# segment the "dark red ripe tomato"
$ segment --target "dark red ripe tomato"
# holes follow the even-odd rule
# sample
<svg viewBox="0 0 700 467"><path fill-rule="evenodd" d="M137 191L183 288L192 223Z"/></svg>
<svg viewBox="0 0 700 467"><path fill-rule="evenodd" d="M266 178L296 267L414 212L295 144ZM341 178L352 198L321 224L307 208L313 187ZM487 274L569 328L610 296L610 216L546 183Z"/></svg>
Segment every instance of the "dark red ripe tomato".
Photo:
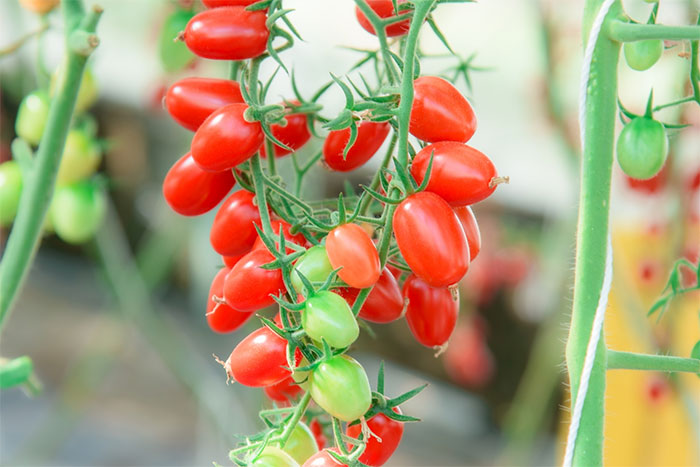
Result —
<svg viewBox="0 0 700 467"><path fill-rule="evenodd" d="M376 283L359 311L359 317L371 322L380 323L386 323L391 322L399 318L403 311L404 300L398 282L388 267L385 267ZM352 306L354 303L360 290L356 288L341 288L335 291L340 295Z"/></svg>
<svg viewBox="0 0 700 467"><path fill-rule="evenodd" d="M376 436L370 436L367 442L366 448L358 460L366 465L374 467L384 465L395 451L401 440L404 428L403 423L391 419L382 413L378 413L368 420L367 423L370 429ZM357 439L361 433L361 424L351 426L347 428L347 434L351 437ZM401 415L400 408L396 407L392 410Z"/></svg>
<svg viewBox="0 0 700 467"><path fill-rule="evenodd" d="M466 273L470 264L469 248L466 237L456 214L444 200L433 193L423 191L413 194L400 203L395 212L393 220L393 227L398 247L406 262L416 275L434 287L444 287L457 283Z"/></svg>
<svg viewBox="0 0 700 467"><path fill-rule="evenodd" d="M231 268L244 256L247 252L242 254L233 256L222 256L223 261L226 267Z"/></svg>
<svg viewBox="0 0 700 467"><path fill-rule="evenodd" d="M208 116L218 109L232 103L245 103L240 91L240 85L235 81L222 79L204 78L185 78L175 83L168 89L165 102L169 113L179 124L195 132Z"/></svg>
<svg viewBox="0 0 700 467"><path fill-rule="evenodd" d="M217 110L208 117L197 130L192 140L191 151L193 158L201 168L208 171L217 172L230 169L247 160L257 152L265 139L259 122L247 122L244 118L244 112L249 107L245 104L234 103Z"/></svg>
<svg viewBox="0 0 700 467"><path fill-rule="evenodd" d="M458 313L459 301L454 298L451 291L444 287L438 288L432 287L420 278L411 274L403 285L403 293L408 302L406 316L406 320L412 333L418 342L425 346L431 347L442 346L447 342L455 327Z"/></svg>
<svg viewBox="0 0 700 467"><path fill-rule="evenodd" d="M387 18L396 16L393 4L391 0L367 0L368 6L381 18ZM388 26L385 30L387 36L390 37L402 36L408 33L410 26L410 20L406 19ZM372 25L362 11L356 5L356 16L359 23L365 30L372 34L376 34ZM406 0L398 0L397 4L405 3Z"/></svg>
<svg viewBox="0 0 700 467"><path fill-rule="evenodd" d="M469 247L470 255L470 262L474 260L480 251L481 245L481 239L479 227L471 207L467 206L462 206L454 209L465 233Z"/></svg>
<svg viewBox="0 0 700 467"><path fill-rule="evenodd" d="M454 332L451 338L443 360L447 371L452 380L462 385L473 388L480 388L487 384L492 378L494 371L494 360L485 342L483 325L479 320L471 319L468 323L460 324Z"/></svg>
<svg viewBox="0 0 700 467"><path fill-rule="evenodd" d="M417 138L429 142L453 141L465 143L470 139L476 130L476 117L470 104L452 84L441 78L433 76L425 76L414 80L414 98L409 126L409 132Z"/></svg>
<svg viewBox="0 0 700 467"><path fill-rule="evenodd" d="M235 180L231 172L227 171L215 173L203 171L194 161L192 155L188 153L176 162L167 174L163 183L163 191L164 197L172 209L181 215L190 216L196 216L207 212L214 208L228 193L235 184Z"/></svg>
<svg viewBox="0 0 700 467"><path fill-rule="evenodd" d="M242 190L234 193L221 205L215 217L210 233L210 240L215 252L225 256L237 256L247 253L252 247L257 237L257 233L254 224L260 225L261 220L257 206L253 204L254 194Z"/></svg>
<svg viewBox="0 0 700 467"><path fill-rule="evenodd" d="M337 454L339 454L338 448L330 448L328 449L324 449L318 452L305 461L302 467L347 467L347 464L340 463L333 457L329 453L329 451L333 451Z"/></svg>
<svg viewBox="0 0 700 467"><path fill-rule="evenodd" d="M433 160L430 177L426 190L435 193L454 206L462 206L476 203L486 198L493 193L496 185L491 185L491 181L497 176L495 168L490 159L479 151L469 146L455 142L440 142L427 146L417 153L412 163L411 172L417 183L422 183L432 154Z"/></svg>
<svg viewBox="0 0 700 467"><path fill-rule="evenodd" d="M206 7L211 8L216 8L228 6L248 6L260 0L202 0L202 2Z"/></svg>
<svg viewBox="0 0 700 467"><path fill-rule="evenodd" d="M284 288L283 276L280 269L264 269L259 266L274 262L274 257L265 249L258 249L250 252L246 255L231 269L224 286L224 295L226 302L236 309L242 311L255 311L275 303L271 295L278 295Z"/></svg>
<svg viewBox="0 0 700 467"><path fill-rule="evenodd" d="M192 52L201 57L210 59L227 60L242 60L256 57L265 52L269 34L266 24L267 17L265 12L259 11L248 11L242 6L231 6L202 11L194 16L189 22L185 30L185 43Z"/></svg>
<svg viewBox="0 0 700 467"><path fill-rule="evenodd" d="M213 331L220 333L226 333L234 331L239 328L252 316L252 312L241 312L232 308L228 305L224 303L217 303L213 298L223 299L224 295L223 289L225 280L230 270L229 268L222 268L217 274L212 282L208 296L206 311L206 317L208 324Z"/></svg>
<svg viewBox="0 0 700 467"><path fill-rule="evenodd" d="M259 387L268 386L278 383L286 378L291 376L291 372L288 368L286 353L287 341L266 327L262 327L249 335L236 346L225 363L225 367L230 377L237 382L246 386ZM296 364L301 360L301 352L297 348Z"/></svg>
<svg viewBox="0 0 700 467"><path fill-rule="evenodd" d="M358 133L357 138L343 160L343 154L345 147L349 141L351 132L349 128L341 130L331 131L324 142L323 150L324 160L326 164L330 169L343 172L350 171L366 163L377 151L381 146L389 132L390 128L389 124L385 122L372 122L366 121L358 125Z"/></svg>
<svg viewBox="0 0 700 467"><path fill-rule="evenodd" d="M296 384L293 378L290 376L273 385L264 387L264 391L268 398L277 402L288 402L298 395L303 390L300 386Z"/></svg>
<svg viewBox="0 0 700 467"><path fill-rule="evenodd" d="M287 222L283 220L272 220L271 223L272 230L275 235L275 243L278 243L280 227L281 226L286 243L293 243L300 246L305 246L307 242L303 234L299 233L292 235L291 232L291 225ZM258 235L253 245L252 249L256 249L260 248L267 249L267 248L262 240ZM287 253L293 252L294 250L288 247L287 248Z"/></svg>
<svg viewBox="0 0 700 467"><path fill-rule="evenodd" d="M334 269L341 268L337 275L351 287L362 289L370 286L378 281L381 271L381 266L377 250L369 235L357 224L348 223L334 228L326 238L326 251L331 265Z"/></svg>
<svg viewBox="0 0 700 467"><path fill-rule="evenodd" d="M312 137L308 127L308 123L306 114L300 113L296 114L290 114L285 117L287 122L287 126L282 126L278 124L271 125L270 129L273 135L280 141L295 151L301 148ZM275 144L274 149L275 157L282 157L291 153L290 151ZM261 156L266 157L266 146L264 143L261 149ZM299 105L299 101L294 101L294 104Z"/></svg>

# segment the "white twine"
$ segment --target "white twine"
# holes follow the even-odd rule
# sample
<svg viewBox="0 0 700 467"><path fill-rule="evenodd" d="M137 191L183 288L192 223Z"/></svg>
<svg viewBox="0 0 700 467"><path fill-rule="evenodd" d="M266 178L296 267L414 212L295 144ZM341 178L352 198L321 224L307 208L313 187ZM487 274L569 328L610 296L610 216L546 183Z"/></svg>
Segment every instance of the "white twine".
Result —
<svg viewBox="0 0 700 467"><path fill-rule="evenodd" d="M608 238L606 256L606 265L602 287L588 343L578 391L573 409L567 437L567 442L563 464L566 467L572 466L575 445L579 429L585 400L595 359L596 349L600 339L612 280L612 248L610 235L608 231ZM589 84L590 70L593 54L601 29L604 20L615 0L605 0L600 9L593 23L588 39L584 56L579 95L579 120L582 154L584 149L586 123L585 118L585 110Z"/></svg>

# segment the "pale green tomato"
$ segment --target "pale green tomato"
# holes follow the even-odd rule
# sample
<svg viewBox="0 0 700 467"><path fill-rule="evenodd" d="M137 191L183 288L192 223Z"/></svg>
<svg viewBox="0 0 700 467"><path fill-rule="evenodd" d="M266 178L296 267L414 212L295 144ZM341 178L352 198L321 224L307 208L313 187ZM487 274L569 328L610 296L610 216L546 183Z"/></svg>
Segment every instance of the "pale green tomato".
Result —
<svg viewBox="0 0 700 467"><path fill-rule="evenodd" d="M45 90L36 90L24 97L19 107L15 126L16 134L21 138L33 145L38 145L41 139L48 117L50 102L49 96Z"/></svg>
<svg viewBox="0 0 700 467"><path fill-rule="evenodd" d="M68 133L57 177L57 183L60 185L70 184L87 178L95 172L101 161L101 153L99 145L88 136L85 131L78 129L72 129Z"/></svg>
<svg viewBox="0 0 700 467"><path fill-rule="evenodd" d="M308 379L310 375L310 371L301 371L294 369L292 372L292 377L295 382L304 390L308 390ZM308 361L304 356L296 367L305 367L309 365Z"/></svg>
<svg viewBox="0 0 700 467"><path fill-rule="evenodd" d="M659 39L652 39L650 40L643 40L625 43L623 47L625 59L630 68L639 71L643 71L652 67L659 59L663 52L663 41Z"/></svg>
<svg viewBox="0 0 700 467"><path fill-rule="evenodd" d="M355 341L359 335L359 327L356 319L350 307L343 297L330 291L323 291L316 294L305 302L305 308L302 314L302 326L307 335L314 340L320 342L324 339L331 347L340 348L347 347Z"/></svg>
<svg viewBox="0 0 700 467"><path fill-rule="evenodd" d="M331 415L345 422L353 421L364 415L371 405L371 390L367 375L363 367L354 359L346 355L338 355L321 363L313 372L310 378L310 391L313 401Z"/></svg>
<svg viewBox="0 0 700 467"><path fill-rule="evenodd" d="M106 207L105 193L89 181L83 181L75 184L68 185L57 188L50 208L50 212L56 235L64 241L73 244L81 244L92 238L99 228L105 213Z"/></svg>
<svg viewBox="0 0 700 467"><path fill-rule="evenodd" d="M279 448L272 446L267 446L251 465L253 467L299 467L299 464L288 454Z"/></svg>
<svg viewBox="0 0 700 467"><path fill-rule="evenodd" d="M81 113L94 104L97 99L98 90L94 76L89 68L85 68L78 94L75 107L75 114L79 114ZM63 64L52 75L50 86L50 95L53 96L62 85L65 64Z"/></svg>
<svg viewBox="0 0 700 467"><path fill-rule="evenodd" d="M324 282L333 270L329 260L324 246L318 245L307 250L296 262L291 275L291 281L294 288L298 293L302 293L304 289L303 283L296 272L299 271L311 282Z"/></svg>
<svg viewBox="0 0 700 467"><path fill-rule="evenodd" d="M298 422L291 434L282 450L291 456L294 460L300 464L302 464L310 457L318 451L318 446L313 434L307 425L302 422Z"/></svg>
<svg viewBox="0 0 700 467"><path fill-rule="evenodd" d="M22 176L20 168L16 161L12 160L0 164L0 226L5 226L10 224L15 218L19 204L22 186Z"/></svg>
<svg viewBox="0 0 700 467"><path fill-rule="evenodd" d="M618 138L617 145L617 160L624 173L630 177L642 180L648 179L654 176L661 170L668 156L668 139L663 124L655 120L644 117L636 117L625 125Z"/></svg>

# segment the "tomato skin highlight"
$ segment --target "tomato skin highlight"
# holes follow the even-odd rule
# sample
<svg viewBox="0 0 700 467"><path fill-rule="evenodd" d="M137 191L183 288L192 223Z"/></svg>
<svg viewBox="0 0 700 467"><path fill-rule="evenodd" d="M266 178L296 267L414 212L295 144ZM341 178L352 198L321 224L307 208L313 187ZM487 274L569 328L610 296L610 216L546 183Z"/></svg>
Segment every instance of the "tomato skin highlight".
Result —
<svg viewBox="0 0 700 467"><path fill-rule="evenodd" d="M355 341L359 335L359 327L351 309L348 304L340 295L327 291L321 291L308 299L301 317L302 326L308 336L312 339L319 342L326 341L331 347L340 348L347 347Z"/></svg>
<svg viewBox="0 0 700 467"><path fill-rule="evenodd" d="M226 267L219 270L212 282L207 299L206 314L207 323L214 332L221 333L227 333L235 331L248 321L254 312L241 312L224 303L217 303L212 299L215 296L223 300L224 296L224 282L231 268Z"/></svg>
<svg viewBox="0 0 700 467"><path fill-rule="evenodd" d="M327 255L326 248L321 245L317 245L308 249L296 262L291 275L291 282L296 292L301 293L306 291L297 271L301 272L310 282L324 282L333 270Z"/></svg>
<svg viewBox="0 0 700 467"><path fill-rule="evenodd" d="M464 231L469 246L470 258L470 262L476 258L481 248L481 237L480 232L476 218L470 206L463 206L461 207L453 208L456 214Z"/></svg>
<svg viewBox="0 0 700 467"><path fill-rule="evenodd" d="M192 140L191 153L194 159L203 170L214 172L218 172L231 169L253 156L260 148L264 140L264 136L259 122L247 122L244 118L244 112L249 107L245 104L234 103L217 110L208 117L197 130Z"/></svg>
<svg viewBox="0 0 700 467"><path fill-rule="evenodd" d="M276 334L268 328L263 326L244 338L234 349L226 362L225 367L229 376L237 382L246 386L255 387L269 386L278 383L291 375L286 358L287 341ZM297 350L296 358L298 362L301 353Z"/></svg>
<svg viewBox="0 0 700 467"><path fill-rule="evenodd" d="M332 269L342 268L338 271L338 276L351 287L358 288L366 288L376 283L381 273L381 266L379 256L375 246L368 234L359 226L359 225L350 223L334 228L326 238L326 250Z"/></svg>
<svg viewBox="0 0 700 467"><path fill-rule="evenodd" d="M306 114L300 113L293 113L285 116L287 123L286 127L278 124L274 124L270 126L271 133L280 141L295 151L299 149L307 143L311 137L308 125L308 120ZM274 144L274 153L276 158L283 157L293 152ZM266 145L261 146L261 157L266 157ZM292 101L293 104L297 105L301 104L297 101Z"/></svg>
<svg viewBox="0 0 700 467"><path fill-rule="evenodd" d="M439 142L427 146L416 154L411 167L411 173L418 184L422 183L432 154L433 160L430 176L426 191L432 192L438 195L453 206L461 206L474 204L490 196L495 191L495 186L489 186L492 179L497 176L496 170L489 158L479 151L469 146L455 142Z"/></svg>
<svg viewBox="0 0 700 467"><path fill-rule="evenodd" d="M190 153L188 153L178 160L167 173L163 183L163 195L170 207L176 212L185 216L196 216L210 211L228 194L235 183L235 179L230 171L214 173L203 171L195 162Z"/></svg>
<svg viewBox="0 0 700 467"><path fill-rule="evenodd" d="M259 210L253 202L255 194L241 190L230 195L217 211L210 233L210 241L215 251L224 256L237 256L247 253L252 247L257 237L257 233L254 224L261 225Z"/></svg>
<svg viewBox="0 0 700 467"><path fill-rule="evenodd" d="M406 316L406 320L412 333L418 342L425 346L430 347L442 346L446 343L455 328L459 306L459 300L454 299L451 291L447 288L440 288L432 287L416 275L410 275L403 286L403 293L408 302Z"/></svg>
<svg viewBox="0 0 700 467"><path fill-rule="evenodd" d="M393 227L398 247L406 262L416 275L434 287L444 287L457 283L466 273L470 264L469 248L466 237L457 216L447 203L434 193L424 191L413 194L400 203L394 214Z"/></svg>
<svg viewBox="0 0 700 467"><path fill-rule="evenodd" d="M290 376L277 383L263 388L264 392L269 399L281 403L290 401L301 393L302 389L291 376Z"/></svg>
<svg viewBox="0 0 700 467"><path fill-rule="evenodd" d="M337 448L330 448L328 449L324 449L320 451L313 456L306 460L302 467L347 467L347 465L339 462L329 454L329 451L332 451L339 455Z"/></svg>
<svg viewBox="0 0 700 467"><path fill-rule="evenodd" d="M617 145L617 160L624 173L630 177L641 180L650 179L660 172L668 156L668 139L663 124L655 120L644 117L637 117L628 122L618 136Z"/></svg>
<svg viewBox="0 0 700 467"><path fill-rule="evenodd" d="M400 443L404 429L404 424L389 418L382 413L378 413L366 421L372 433L376 434L381 440L381 442L373 436L369 437L365 450L357 460L371 467L375 467L384 465L395 451ZM348 436L358 439L361 433L361 425L359 424L348 427L347 432ZM400 408L396 407L391 409L398 414L401 414Z"/></svg>
<svg viewBox="0 0 700 467"><path fill-rule="evenodd" d="M359 312L359 317L367 321L378 323L388 323L400 318L403 311L404 300L397 280L388 267L385 267L382 272L377 282L363 304ZM355 288L339 288L336 292L344 298L351 307L353 305L360 290Z"/></svg>
<svg viewBox="0 0 700 467"><path fill-rule="evenodd" d="M268 17L261 11L247 11L243 6L230 6L201 11L190 20L185 30L185 42L190 50L197 55L204 58L222 60L240 60L254 58L265 52L269 35L269 31L265 23Z"/></svg>
<svg viewBox="0 0 700 467"><path fill-rule="evenodd" d="M227 105L235 103L244 103L239 84L235 81L222 79L192 77L179 80L168 89L165 100L167 110L174 120L182 126L192 131L196 131L203 122L215 111Z"/></svg>
<svg viewBox="0 0 700 467"><path fill-rule="evenodd" d="M393 4L391 0L367 0L368 5L379 17L384 19L396 16ZM386 37L394 37L404 35L408 33L410 26L410 18L390 25L385 28ZM355 10L356 18L363 29L372 34L376 35L374 28L362 11L356 5ZM399 5L407 0L400 0L396 3Z"/></svg>
<svg viewBox="0 0 700 467"><path fill-rule="evenodd" d="M376 122L366 121L358 124L358 135L353 145L348 152L344 161L343 154L345 147L349 141L351 132L349 128L339 130L331 131L324 142L323 150L324 162L331 169L336 171L345 172L353 170L365 164L377 151L383 143L390 130L390 125L385 122Z"/></svg>
<svg viewBox="0 0 700 467"><path fill-rule="evenodd" d="M257 249L246 254L231 270L226 279L224 287L224 296L228 304L239 311L249 312L258 310L275 303L271 295L277 295L285 289L281 269L262 269L260 266L273 262L274 258L267 250Z"/></svg>
<svg viewBox="0 0 700 467"><path fill-rule="evenodd" d="M371 391L368 379L364 369L358 362L348 355L338 355L320 364L312 373L309 378L309 390L314 401L327 412L340 420L348 422L358 419L368 410L371 404Z"/></svg>
<svg viewBox="0 0 700 467"><path fill-rule="evenodd" d="M412 106L409 127L409 132L418 139L432 143L444 141L467 142L475 133L477 125L476 117L471 106L465 97L450 83L442 78L434 76L424 76L414 80L414 100Z"/></svg>

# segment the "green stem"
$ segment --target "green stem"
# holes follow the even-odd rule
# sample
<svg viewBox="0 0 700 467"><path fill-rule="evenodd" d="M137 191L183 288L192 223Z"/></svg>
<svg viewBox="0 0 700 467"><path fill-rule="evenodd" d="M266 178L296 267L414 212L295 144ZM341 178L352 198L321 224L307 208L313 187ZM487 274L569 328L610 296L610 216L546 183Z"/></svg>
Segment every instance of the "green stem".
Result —
<svg viewBox="0 0 700 467"><path fill-rule="evenodd" d="M387 72L387 77L391 85L395 85L398 80L398 76L395 63L391 55L387 41L386 33L382 19L369 7L365 0L355 0L355 3L372 25L379 43L382 56Z"/></svg>
<svg viewBox="0 0 700 467"><path fill-rule="evenodd" d="M696 100L696 96L690 96L680 99L653 107L652 112L656 112L665 108L671 107L694 101Z"/></svg>
<svg viewBox="0 0 700 467"><path fill-rule="evenodd" d="M620 20L613 20L608 23L608 39L619 42L632 42L642 40L654 39L671 40L700 40L700 25L682 26L672 26L657 24L641 24L625 22Z"/></svg>
<svg viewBox="0 0 700 467"><path fill-rule="evenodd" d="M608 370L617 369L648 370L652 371L679 372L700 373L700 360L693 358L686 358L670 356L645 354L607 350L607 366Z"/></svg>
<svg viewBox="0 0 700 467"><path fill-rule="evenodd" d="M304 414L309 403L311 398L311 393L307 391L302 398L297 406L295 411L292 416L292 417L286 425L284 430L280 436L279 446L283 448L291 435L293 430L296 426L301 418Z"/></svg>
<svg viewBox="0 0 700 467"><path fill-rule="evenodd" d="M52 196L60 161L87 59L83 52L90 52L91 48L75 52L76 44L71 41L84 15L81 0L67 0L62 3L66 28L66 37L67 58L62 86L51 104L47 122L32 169L25 178L18 211L13 228L10 234L0 268L0 331L7 315L28 272L29 266L39 243L43 224ZM81 31L89 33L93 31Z"/></svg>
<svg viewBox="0 0 700 467"><path fill-rule="evenodd" d="M374 175L369 187L371 189L375 191L377 190L380 184L380 178L384 169L387 168L392 158L394 149L395 149L397 141L397 133L393 132L389 145L379 168ZM366 214L371 204L373 197L367 196L361 201L361 205L359 209L359 215L362 216Z"/></svg>

